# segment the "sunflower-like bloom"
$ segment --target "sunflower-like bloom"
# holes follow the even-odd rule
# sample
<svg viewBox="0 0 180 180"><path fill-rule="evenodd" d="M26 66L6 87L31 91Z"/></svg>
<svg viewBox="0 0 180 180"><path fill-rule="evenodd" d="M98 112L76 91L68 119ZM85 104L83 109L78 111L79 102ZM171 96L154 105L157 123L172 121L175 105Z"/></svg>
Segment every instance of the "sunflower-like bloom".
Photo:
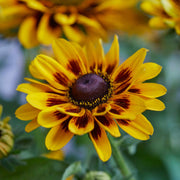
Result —
<svg viewBox="0 0 180 180"><path fill-rule="evenodd" d="M135 7L136 3L136 0L130 0L126 1L122 0L70 0L66 1L50 0L0 0L0 32L7 34L12 34L12 28L19 27L18 33L18 37L20 41L26 48L30 48L35 46L39 44L47 45L51 44L54 39L58 37L65 36L70 40L83 43L87 38L94 39L99 37L106 39L109 32L122 30L124 32L141 33L145 30L146 18L143 17L141 13L137 11ZM7 31L11 29L11 32Z"/></svg>
<svg viewBox="0 0 180 180"><path fill-rule="evenodd" d="M149 25L154 28L162 29L173 28L175 29L177 34L180 34L180 1L174 0L143 0L142 5L141 3L141 8L146 12L155 17L150 18Z"/></svg>
<svg viewBox="0 0 180 180"><path fill-rule="evenodd" d="M67 144L74 135L82 135L88 133L101 160L106 161L111 157L111 147L105 131L116 137L120 137L120 132L118 126L129 134L135 138L142 140L147 140L153 133L153 128L150 122L142 114L146 109L160 111L165 108L164 104L156 98L165 94L167 89L163 86L155 83L143 83L144 81L152 78L158 75L162 67L154 63L143 63L147 50L143 48L139 50L119 66L119 43L116 35L110 49L105 55L102 46L100 39L95 46L90 42L82 49L78 44L61 39L55 40L52 47L56 58L52 58L45 55L38 55L32 62L29 69L31 73L35 78L46 81L46 83L41 82L28 78L25 79L31 83L24 83L19 85L17 90L28 94L27 97L27 103L18 108L15 113L18 118L22 120L32 120L27 125L25 129L27 133L40 126L47 128L51 128L46 137L45 143L48 149L53 150L58 150Z"/></svg>
<svg viewBox="0 0 180 180"><path fill-rule="evenodd" d="M8 123L10 119L10 117L8 117L4 118L4 119L0 121L0 159L8 155L9 153L12 149L14 144L14 139L13 141L14 136L12 132L11 127ZM0 105L0 117L1 119L2 109L3 111L2 105Z"/></svg>

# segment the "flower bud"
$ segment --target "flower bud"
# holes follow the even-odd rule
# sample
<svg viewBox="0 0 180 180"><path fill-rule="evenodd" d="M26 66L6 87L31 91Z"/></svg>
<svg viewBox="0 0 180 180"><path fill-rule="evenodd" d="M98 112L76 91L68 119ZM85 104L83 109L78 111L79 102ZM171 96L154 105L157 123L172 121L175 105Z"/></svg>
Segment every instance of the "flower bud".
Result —
<svg viewBox="0 0 180 180"><path fill-rule="evenodd" d="M2 106L0 104L0 159L1 159L6 156L7 156L10 151L12 150L14 143L14 136L12 132L11 127L8 123L10 119L10 117L7 117L2 120L1 119L2 110L3 110Z"/></svg>

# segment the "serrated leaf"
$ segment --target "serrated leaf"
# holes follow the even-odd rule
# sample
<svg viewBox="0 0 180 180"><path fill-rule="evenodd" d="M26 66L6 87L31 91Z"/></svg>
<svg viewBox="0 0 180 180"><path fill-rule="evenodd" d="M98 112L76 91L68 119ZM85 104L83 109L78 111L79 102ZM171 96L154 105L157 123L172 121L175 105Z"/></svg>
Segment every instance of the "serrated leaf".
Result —
<svg viewBox="0 0 180 180"><path fill-rule="evenodd" d="M67 177L68 179L68 177L77 173L81 171L82 167L80 162L76 162L72 164L67 167L62 177L62 180L66 180Z"/></svg>

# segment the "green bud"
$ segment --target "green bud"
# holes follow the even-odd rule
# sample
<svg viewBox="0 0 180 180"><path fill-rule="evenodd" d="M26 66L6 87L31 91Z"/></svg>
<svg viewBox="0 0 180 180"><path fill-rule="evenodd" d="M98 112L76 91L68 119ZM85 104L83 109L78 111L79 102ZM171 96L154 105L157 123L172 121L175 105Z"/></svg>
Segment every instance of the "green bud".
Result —
<svg viewBox="0 0 180 180"><path fill-rule="evenodd" d="M84 179L85 180L111 180L110 176L106 173L102 171L91 171L87 173Z"/></svg>

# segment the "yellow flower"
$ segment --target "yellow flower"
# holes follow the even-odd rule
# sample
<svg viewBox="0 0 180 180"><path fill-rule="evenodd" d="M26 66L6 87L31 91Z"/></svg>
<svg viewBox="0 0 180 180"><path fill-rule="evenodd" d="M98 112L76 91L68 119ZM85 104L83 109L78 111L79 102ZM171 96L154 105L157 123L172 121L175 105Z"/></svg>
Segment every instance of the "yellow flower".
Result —
<svg viewBox="0 0 180 180"><path fill-rule="evenodd" d="M143 0L142 5L141 3L141 8L146 12L155 17L150 18L149 25L154 28L162 29L171 28L175 28L177 34L180 34L180 1L174 0Z"/></svg>
<svg viewBox="0 0 180 180"><path fill-rule="evenodd" d="M1 8L0 13L0 31L7 34L8 30L19 26L18 37L20 41L26 48L30 48L35 46L39 44L47 45L51 44L54 39L58 37L65 36L70 40L75 41L79 43L83 43L87 38L91 39L95 39L99 37L106 39L109 33L112 32L121 30L123 32L138 33L142 33L145 29L145 24L146 20L135 8L136 0L130 0L126 1L122 0L69 0L64 2L55 0L11 0L3 1L5 0L0 0L0 4Z"/></svg>
<svg viewBox="0 0 180 180"><path fill-rule="evenodd" d="M10 117L8 117L4 118L1 122L0 120L0 159L1 159L9 154L9 153L12 149L14 144L13 136L14 138L14 136L12 132L11 127L8 123L10 119ZM0 106L0 118L1 120L1 116L3 108L1 104Z"/></svg>
<svg viewBox="0 0 180 180"><path fill-rule="evenodd" d="M163 86L155 83L143 83L144 81L152 78L158 75L162 67L154 63L143 63L147 50L143 48L139 50L119 66L119 46L117 36L115 36L111 47L108 53L104 54L100 39L95 46L90 42L82 49L78 44L61 39L54 41L53 46L53 50L56 58L54 59L45 55L38 55L32 62L29 68L31 73L35 78L46 81L46 83L27 78L25 79L31 83L24 83L19 85L17 90L28 94L26 99L28 103L23 105L16 110L16 116L22 120L33 120L26 126L25 130L29 132L40 126L47 128L51 128L46 138L45 143L49 150L56 150L60 149L67 144L74 135L82 135L88 133L101 160L106 161L111 157L111 147L105 131L108 131L113 137L119 137L120 133L117 124L125 131L135 138L142 140L147 140L153 133L153 128L150 123L142 114L146 109L160 111L165 108L164 104L156 98L165 94L167 89Z"/></svg>

